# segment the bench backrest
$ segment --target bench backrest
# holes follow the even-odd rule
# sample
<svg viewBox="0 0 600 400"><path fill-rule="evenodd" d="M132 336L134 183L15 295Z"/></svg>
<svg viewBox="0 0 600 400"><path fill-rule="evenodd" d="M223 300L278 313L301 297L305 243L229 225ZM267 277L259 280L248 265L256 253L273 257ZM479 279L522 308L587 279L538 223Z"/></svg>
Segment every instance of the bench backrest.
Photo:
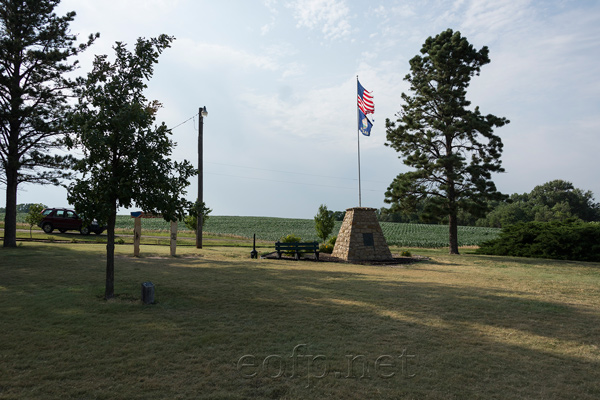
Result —
<svg viewBox="0 0 600 400"><path fill-rule="evenodd" d="M309 250L314 251L318 250L318 242L314 242L298 243L299 242L285 243L277 242L275 243L276 247L276 250Z"/></svg>

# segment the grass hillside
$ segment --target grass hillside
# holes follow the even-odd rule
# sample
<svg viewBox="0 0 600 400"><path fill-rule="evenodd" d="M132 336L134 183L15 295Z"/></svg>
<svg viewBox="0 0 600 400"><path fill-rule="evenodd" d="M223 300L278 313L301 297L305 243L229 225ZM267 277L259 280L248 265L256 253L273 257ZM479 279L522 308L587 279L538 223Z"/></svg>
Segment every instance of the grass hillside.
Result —
<svg viewBox="0 0 600 400"><path fill-rule="evenodd" d="M403 266L374 267L343 264L250 259L248 249L210 247L199 251L192 247L181 248L178 258L168 257L167 246L146 246L142 258L130 257L130 246L117 246L115 300L103 301L105 246L101 244L23 243L19 248L0 250L0 399L45 398L78 399L196 399L305 399L309 398L368 399L599 399L600 389L600 264L565 262L471 255L449 256L443 251L412 249L414 253L430 256L430 260ZM140 285L147 280L155 283L157 304L146 306L140 302Z"/></svg>

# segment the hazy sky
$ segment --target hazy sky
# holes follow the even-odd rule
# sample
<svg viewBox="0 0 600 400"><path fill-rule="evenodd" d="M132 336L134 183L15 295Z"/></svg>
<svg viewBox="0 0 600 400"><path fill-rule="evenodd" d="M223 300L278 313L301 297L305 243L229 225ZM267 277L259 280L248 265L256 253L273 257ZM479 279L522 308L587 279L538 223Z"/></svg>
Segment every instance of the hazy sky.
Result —
<svg viewBox="0 0 600 400"><path fill-rule="evenodd" d="M358 206L356 92L356 76L374 95L376 113L371 137L361 137L362 206L384 207L384 191L398 173L408 171L393 149L385 146L385 121L401 109L401 93L409 89L403 78L409 71L409 60L418 53L425 39L449 28L460 31L477 49L488 45L491 61L471 83L467 98L483 112L508 118L512 123L495 131L504 142L503 165L507 172L493 177L499 189L506 194L529 192L537 185L555 179L569 180L581 189L593 191L600 201L600 139L600 2L579 0L534 1L521 0L391 1L313 0L63 0L58 13L74 10L78 14L71 28L83 38L95 31L102 36L82 58L82 73L89 71L94 54L113 54L111 47L117 40L133 45L137 37L152 37L164 33L177 37L172 47L162 54L146 96L165 105L157 117L171 127L182 124L206 105L209 115L204 121L204 199L215 215L231 215L312 218L321 203L336 211ZM17 203L42 202L50 206L67 206L65 188L22 184ZM174 156L197 163L197 117L172 130L178 146ZM186 196L194 201L197 189L195 178ZM0 207L5 205L5 192L0 188Z"/></svg>

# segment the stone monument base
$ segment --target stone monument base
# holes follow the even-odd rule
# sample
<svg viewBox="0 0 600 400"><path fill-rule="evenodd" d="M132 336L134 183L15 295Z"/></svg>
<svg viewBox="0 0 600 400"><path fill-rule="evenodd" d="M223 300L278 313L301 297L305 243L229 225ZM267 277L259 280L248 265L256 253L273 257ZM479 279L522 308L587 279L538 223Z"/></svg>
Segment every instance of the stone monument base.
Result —
<svg viewBox="0 0 600 400"><path fill-rule="evenodd" d="M338 234L332 256L343 260L350 261L389 260L393 259L392 255L386 242L375 213L376 209L363 207L356 207L347 209L342 225Z"/></svg>

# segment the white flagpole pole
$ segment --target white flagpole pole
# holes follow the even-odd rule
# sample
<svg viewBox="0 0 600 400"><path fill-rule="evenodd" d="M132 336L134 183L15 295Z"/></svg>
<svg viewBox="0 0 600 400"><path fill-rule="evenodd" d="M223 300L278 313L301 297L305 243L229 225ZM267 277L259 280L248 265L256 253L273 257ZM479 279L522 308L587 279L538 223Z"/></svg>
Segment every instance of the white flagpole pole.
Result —
<svg viewBox="0 0 600 400"><path fill-rule="evenodd" d="M359 195L359 207L362 207L361 202L361 178L360 157L360 128L359 130L360 122L360 115L358 109L358 104L357 106L357 133L358 141L357 139L358 147L358 173ZM357 76L357 95L358 93L358 84L359 86L358 74Z"/></svg>

